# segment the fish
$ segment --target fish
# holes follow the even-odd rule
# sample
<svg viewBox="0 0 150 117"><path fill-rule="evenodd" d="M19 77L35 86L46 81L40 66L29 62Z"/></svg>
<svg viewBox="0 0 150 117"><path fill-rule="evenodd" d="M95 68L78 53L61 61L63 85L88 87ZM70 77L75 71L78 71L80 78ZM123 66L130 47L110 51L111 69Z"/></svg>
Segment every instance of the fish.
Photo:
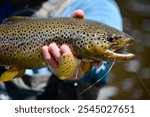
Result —
<svg viewBox="0 0 150 117"><path fill-rule="evenodd" d="M136 56L132 53L128 53L123 51L123 47L124 48L135 43L135 41L132 37L125 33L105 24L98 21L80 18L61 17L57 18L41 19L35 19L30 17L22 16L12 16L12 17L5 19L1 25L0 23L0 66L6 66L11 68L6 71L0 76L0 82L8 81L16 77L20 77L24 74L26 69L36 69L48 66L45 62L42 53L42 48L44 45L48 45L54 41L59 47L63 44L67 44L70 48L73 54L73 55L65 53L61 57L59 63L58 73L58 77L62 80L66 80L75 75L79 68L85 73L89 72L92 68L92 64L95 62L106 61L124 61L132 59ZM82 66L80 64L82 60Z"/></svg>

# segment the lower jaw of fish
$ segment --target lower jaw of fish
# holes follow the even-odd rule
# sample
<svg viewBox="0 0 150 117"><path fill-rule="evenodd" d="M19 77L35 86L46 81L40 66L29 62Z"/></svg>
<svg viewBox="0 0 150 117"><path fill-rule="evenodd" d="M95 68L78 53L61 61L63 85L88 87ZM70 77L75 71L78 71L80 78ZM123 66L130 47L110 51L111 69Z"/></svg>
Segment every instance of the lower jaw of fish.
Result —
<svg viewBox="0 0 150 117"><path fill-rule="evenodd" d="M135 55L131 53L123 53L121 49L120 49L116 51L106 50L104 54L103 55L104 58L109 61L113 61L117 60L120 61L124 61L129 60L135 58Z"/></svg>

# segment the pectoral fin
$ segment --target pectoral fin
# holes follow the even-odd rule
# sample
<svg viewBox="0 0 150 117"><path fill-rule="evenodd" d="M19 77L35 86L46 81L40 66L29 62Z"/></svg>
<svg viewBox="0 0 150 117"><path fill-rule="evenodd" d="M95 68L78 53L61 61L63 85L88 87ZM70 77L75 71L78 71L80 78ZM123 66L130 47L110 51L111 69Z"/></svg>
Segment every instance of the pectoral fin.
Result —
<svg viewBox="0 0 150 117"><path fill-rule="evenodd" d="M79 63L80 63L78 59L77 59L71 54L65 53L67 54L62 55L59 65L58 77L62 80L68 79L74 76L76 72L78 69Z"/></svg>
<svg viewBox="0 0 150 117"><path fill-rule="evenodd" d="M16 77L23 75L25 71L25 69L22 69L15 67L12 68L4 72L0 77L0 82L8 81Z"/></svg>
<svg viewBox="0 0 150 117"><path fill-rule="evenodd" d="M81 64L81 68L82 72L87 73L92 69L92 63L88 62L84 62Z"/></svg>

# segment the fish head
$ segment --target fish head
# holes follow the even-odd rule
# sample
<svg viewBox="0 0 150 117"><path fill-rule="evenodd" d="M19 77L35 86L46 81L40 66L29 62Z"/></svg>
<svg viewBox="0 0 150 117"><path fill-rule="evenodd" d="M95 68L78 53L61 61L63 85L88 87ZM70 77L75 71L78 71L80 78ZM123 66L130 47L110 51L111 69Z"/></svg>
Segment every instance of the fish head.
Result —
<svg viewBox="0 0 150 117"><path fill-rule="evenodd" d="M102 39L97 39L97 41L92 43L94 43L94 44L93 48L94 47L95 52L97 51L102 59L110 61L117 60L123 61L127 60L132 59L136 56L135 55L131 53L124 52L124 48L131 45L135 43L135 40L130 36L122 32L119 31L115 32L107 33L104 35L100 37L98 35L97 38L101 38ZM99 44L98 42L99 40Z"/></svg>

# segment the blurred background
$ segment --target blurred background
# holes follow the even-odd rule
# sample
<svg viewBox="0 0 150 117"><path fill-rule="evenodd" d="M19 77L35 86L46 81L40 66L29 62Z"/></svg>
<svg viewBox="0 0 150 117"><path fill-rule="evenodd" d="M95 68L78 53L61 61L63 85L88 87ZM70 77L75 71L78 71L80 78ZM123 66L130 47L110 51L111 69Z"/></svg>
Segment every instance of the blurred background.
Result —
<svg viewBox="0 0 150 117"><path fill-rule="evenodd" d="M125 32L135 38L136 42L136 44L128 48L129 53L130 52L135 53L136 57L135 59L127 62L121 63L116 63L111 71L111 72L108 85L105 86L99 90L99 94L97 98L98 99L142 99L140 100L150 99L150 48L150 0L116 0L120 8L123 18L124 28L124 32Z"/></svg>

